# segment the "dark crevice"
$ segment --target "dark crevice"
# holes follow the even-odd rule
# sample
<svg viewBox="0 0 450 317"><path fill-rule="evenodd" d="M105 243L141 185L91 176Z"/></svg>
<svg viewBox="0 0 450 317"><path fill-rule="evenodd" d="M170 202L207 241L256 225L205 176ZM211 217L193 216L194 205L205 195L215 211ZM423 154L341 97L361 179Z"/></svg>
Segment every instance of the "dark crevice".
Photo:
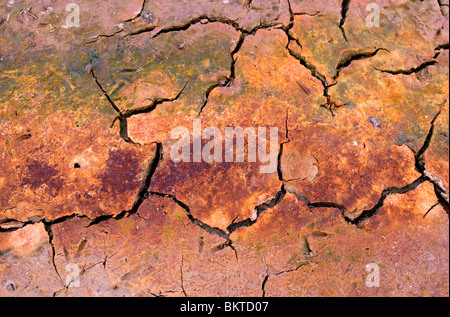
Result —
<svg viewBox="0 0 450 317"><path fill-rule="evenodd" d="M433 184L436 196L437 196L439 204L441 205L447 214L448 216L449 214L449 193L445 186L444 181L440 178L428 172L426 172L425 176L429 182Z"/></svg>
<svg viewBox="0 0 450 317"><path fill-rule="evenodd" d="M311 264L311 262L307 261L306 261L299 264L294 268L289 270L279 272L272 274L268 274L264 277L261 288L262 290L262 297L265 298L266 296L266 286L268 282L270 277L275 276L279 276L284 274L296 272L300 270L302 268Z"/></svg>
<svg viewBox="0 0 450 317"><path fill-rule="evenodd" d="M89 225L88 226L88 227L92 227L93 226L110 220L115 218L115 215L103 215L91 220ZM123 211L122 213L119 215L123 215Z"/></svg>
<svg viewBox="0 0 450 317"><path fill-rule="evenodd" d="M239 23L235 20L230 19L221 17L212 17L205 15L193 19L184 24L180 25L166 27L160 30L154 37L164 34L173 32L184 31L188 30L192 26L201 23L201 24L216 23L221 23L226 24L232 26L236 30L240 32L246 31L240 27Z"/></svg>
<svg viewBox="0 0 450 317"><path fill-rule="evenodd" d="M363 211L359 216L353 219L346 215L347 208L340 204L329 202L311 202L306 196L302 195L293 187L287 183L284 183L281 189L274 198L255 207L253 215L249 218L239 222L234 222L227 227L227 232L219 228L212 227L201 221L193 216L188 205L179 200L173 195L154 192L149 192L151 180L158 166L162 159L162 144L158 143L155 157L152 161L147 172L140 189L135 202L131 210L123 212L117 216L111 215L104 215L92 220L90 226L112 219L119 220L127 216L137 213L140 207L149 194L151 195L169 198L186 211L188 217L191 222L209 233L224 238L227 242L222 245L225 247L230 247L234 250L237 258L237 253L232 244L230 237L237 229L250 227L255 224L261 215L267 210L276 206L283 200L287 193L291 193L300 201L305 202L310 209L321 208L334 208L339 210L346 221L354 225L359 225L366 220L376 216L384 205L387 198L392 195L399 194L405 194L414 190L427 181L434 185L436 194L439 202L448 214L449 207L448 196L448 191L445 187L441 179L431 174L427 170L424 155L430 146L433 136L435 128L435 123L441 112L439 112L432 121L430 130L423 145L419 151L415 152L416 170L422 174L422 176L410 184L403 187L394 187L388 188L383 191L377 204L371 209ZM88 217L75 214L66 216L51 221L44 219L36 219L35 221L21 222L11 219L3 220L0 224L18 223L19 225L5 228L0 226L0 232L12 232L20 229L28 225L43 223L49 236L49 240L52 246L53 236L51 226L61 223L74 218L80 218L89 219ZM289 143L288 116L286 117L286 137ZM424 215L426 216L433 208L432 208Z"/></svg>
<svg viewBox="0 0 450 317"><path fill-rule="evenodd" d="M280 23L261 23L253 28L249 30L241 27L238 21L224 17L218 17L205 15L201 15L181 24L164 27L158 30L157 30L156 26L153 26L132 32L124 36L132 36L155 31L156 30L155 34L152 34L152 37L155 38L161 35L176 32L185 31L189 30L193 26L198 24L202 24L204 25L212 23L219 23L228 25L234 28L238 32L248 35L254 35L258 30L263 29L267 29L275 27L280 25Z"/></svg>
<svg viewBox="0 0 450 317"><path fill-rule="evenodd" d="M94 69L92 69L91 68L90 73L94 79L97 85L100 89L112 107L119 115L122 112L112 99L107 92L103 87L95 74Z"/></svg>
<svg viewBox="0 0 450 317"><path fill-rule="evenodd" d="M235 222L231 224L226 228L229 233L229 235L233 234L237 230L243 228L247 228L253 226L258 220L261 215L266 211L280 204L286 195L286 190L284 184L276 195L271 199L255 207L254 211L254 215L244 220L239 222Z"/></svg>
<svg viewBox="0 0 450 317"><path fill-rule="evenodd" d="M289 143L289 141L288 141L280 144L278 158L278 164L277 169L278 179L283 182L284 181L285 181L283 174L282 167L282 159L284 151L284 145Z"/></svg>
<svg viewBox="0 0 450 317"><path fill-rule="evenodd" d="M154 33L152 37L156 37L160 35L169 33L174 32L186 31L191 27L197 24L220 23L226 24L231 26L239 32L248 32L242 28L236 20L234 20L222 17L214 17L206 15L201 15L186 22L182 24L164 27L157 31L155 35ZM132 36L150 32L156 30L156 26L152 26L150 27L141 29L130 33L125 36Z"/></svg>
<svg viewBox="0 0 450 317"><path fill-rule="evenodd" d="M305 57L291 49L288 44L287 49L291 56L298 60L302 66L306 68L310 71L312 76L320 81L323 87L323 95L326 99L326 103L320 106L323 107L330 111L333 116L335 115L333 110L337 108L344 106L340 105L333 101L331 96L329 92L329 89L338 83L329 84L328 81L324 75L320 73L314 65L308 61Z"/></svg>
<svg viewBox="0 0 450 317"><path fill-rule="evenodd" d="M290 40L291 35L290 32L294 26L295 22L295 16L293 10L292 5L290 0L287 0L288 5L289 17L289 23L288 25L284 27L284 31L287 35ZM288 44L289 46L289 43Z"/></svg>
<svg viewBox="0 0 450 317"><path fill-rule="evenodd" d="M191 223L205 231L210 234L218 236L222 238L227 241L215 248L219 251L228 248L232 249L235 254L236 260L239 261L238 253L234 246L232 241L230 238L231 233L228 233L221 229L216 227L213 227L194 217L189 206L185 203L180 200L174 195L157 192L150 192L149 195L154 196L171 199L174 203L180 207L185 211L188 218Z"/></svg>
<svg viewBox="0 0 450 317"><path fill-rule="evenodd" d="M230 53L231 60L230 71L230 75L225 78L220 80L209 87L208 88L205 94L205 100L198 113L198 117L200 117L207 105L209 101L209 97L214 90L221 87L228 87L233 84L233 83L236 78L236 66L237 60L236 56L244 44L245 40L248 35L244 33L241 33L240 37L234 49Z"/></svg>
<svg viewBox="0 0 450 317"><path fill-rule="evenodd" d="M13 232L23 228L24 227L31 224L35 224L31 222L21 222L14 219L5 219L1 221L0 222L0 233L4 233Z"/></svg>
<svg viewBox="0 0 450 317"><path fill-rule="evenodd" d="M302 45L299 39L294 36L291 31L294 26L295 22L295 15L304 15L308 13L297 13L293 12L292 6L290 0L287 0L289 11L290 19L288 25L281 28L284 32L288 38L288 42L285 48L291 56L299 61L301 65L308 69L313 77L320 81L323 87L323 95L327 101L319 106L327 109L331 113L334 118L334 109L344 106L334 102L329 92L329 89L337 84L336 82L332 84L329 83L325 75L321 74L313 64L309 62L306 58L299 53L295 52L290 46L291 42L295 42L302 49ZM317 12L316 14L307 14L311 16L315 16L321 12ZM303 89L301 85L299 86Z"/></svg>
<svg viewBox="0 0 450 317"><path fill-rule="evenodd" d="M236 261L239 262L239 258L238 253L236 249L233 244L233 242L232 240L228 240L223 243L215 247L213 250L220 251L224 250L226 248L230 248L235 254Z"/></svg>
<svg viewBox="0 0 450 317"><path fill-rule="evenodd" d="M130 216L136 214L143 203L148 197L148 194L152 179L159 165L163 159L163 147L162 143L156 143L156 150L154 159L152 160L150 164L143 180L139 191L136 199L131 209L126 212L125 216L129 217ZM118 215L115 219L121 219Z"/></svg>
<svg viewBox="0 0 450 317"><path fill-rule="evenodd" d="M284 182L285 180L283 175L282 166L282 160L284 151L284 147L285 145L290 143L291 141L289 137L289 129L288 125L289 117L289 113L288 111L286 115L285 128L285 135L286 141L285 141L280 144L278 158L277 172L279 180L279 181Z"/></svg>
<svg viewBox="0 0 450 317"><path fill-rule="evenodd" d="M439 201L438 203L437 203L430 208L424 215L423 218L425 219L429 213L435 209L436 207L440 205Z"/></svg>
<svg viewBox="0 0 450 317"><path fill-rule="evenodd" d="M320 106L329 110L333 116L335 115L333 111L334 108L338 108L342 106L333 101L331 96L329 93L329 89L337 83L330 84L325 76L318 71L316 66L311 63L303 56L299 53L295 52L290 46L291 42L295 42L302 49L302 45L299 39L292 35L291 31L294 26L295 22L295 17L296 13L293 12L292 6L290 0L287 0L289 11L290 19L288 25L283 27L282 29L288 38L288 42L285 48L293 58L297 59L303 67L307 68L310 72L313 77L320 81L323 87L323 95L326 99L326 103Z"/></svg>
<svg viewBox="0 0 450 317"><path fill-rule="evenodd" d="M120 131L119 135L124 141L138 147L141 145L132 140L129 136L128 129L128 119L136 115L149 113L153 111L160 105L167 102L174 102L178 100L181 96L187 86L188 82L184 85L180 92L174 97L170 98L158 98L152 99L150 104L146 106L131 109L121 110L116 104L101 84L95 74L93 69L91 69L90 72L96 83L112 107L119 115L113 120L111 127L118 121L120 126Z"/></svg>
<svg viewBox="0 0 450 317"><path fill-rule="evenodd" d="M393 75L409 75L416 74L422 71L431 66L438 64L437 58L439 57L443 50L449 50L450 44L448 43L438 45L435 49L435 54L433 57L433 59L425 61L421 64L415 67L409 68L409 69L387 70L375 68L376 70Z"/></svg>
<svg viewBox="0 0 450 317"><path fill-rule="evenodd" d="M131 209L127 211L123 211L117 215L107 215L101 216L95 219L90 223L88 227L90 227L109 220L112 219L116 220L120 220L124 218L129 217L137 213L138 213L139 209L144 202L148 197L149 190L152 179L157 169L163 158L163 147L162 143L156 143L156 148L155 157L151 161L149 166L146 172L140 188L134 203Z"/></svg>
<svg viewBox="0 0 450 317"><path fill-rule="evenodd" d="M314 17L320 14L321 12L319 11L314 12L316 13L300 12L293 12L292 14L295 16L301 16L305 15L309 16Z"/></svg>
<svg viewBox="0 0 450 317"><path fill-rule="evenodd" d="M138 18L141 17L142 13L145 9L146 4L147 0L143 0L143 2L140 10L138 14L134 16L134 17L124 21L122 22L127 23L132 22Z"/></svg>
<svg viewBox="0 0 450 317"><path fill-rule="evenodd" d="M415 155L415 163L416 169L419 173L424 174L426 170L426 162L424 156L424 155L429 148L431 144L434 135L435 129L435 124L437 120L441 113L441 111L439 111L437 115L432 120L430 129L425 139L424 143L420 149L417 152L413 151Z"/></svg>
<svg viewBox="0 0 450 317"><path fill-rule="evenodd" d="M296 268L289 270L280 272L274 275L277 275L278 276L283 274L295 272L306 266L310 265L312 263L308 261L304 262L303 262L299 264Z"/></svg>
<svg viewBox="0 0 450 317"><path fill-rule="evenodd" d="M427 170L427 166L425 158L425 154L431 145L432 140L435 132L435 124L440 115L443 111L439 111L437 115L432 120L430 129L424 142L423 146L416 152L411 148L414 153L415 157L415 166L417 171L423 175L426 179L426 181L430 182L434 187L435 193L438 199L439 204L443 207L447 214L449 214L449 192L444 183L442 179L435 175L434 175ZM444 105L448 102L446 101L442 104Z"/></svg>
<svg viewBox="0 0 450 317"><path fill-rule="evenodd" d="M141 34L154 31L156 28L156 26L153 26L149 27L132 32L125 35L124 37L132 36Z"/></svg>
<svg viewBox="0 0 450 317"><path fill-rule="evenodd" d="M24 222L13 219L5 219L0 222L0 233L4 233L13 232L21 229L27 226L42 223L46 229L46 230L52 226L62 223L75 218L81 218L88 219L88 216L82 216L77 214L74 214L66 216L53 220L53 221L46 219L42 217L35 217L35 220L29 220ZM17 224L17 226L9 227L4 227L5 224Z"/></svg>
<svg viewBox="0 0 450 317"><path fill-rule="evenodd" d="M440 7L445 7L443 6L449 7L449 4L441 2L443 1L441 0L437 0L438 3Z"/></svg>
<svg viewBox="0 0 450 317"><path fill-rule="evenodd" d="M289 14L290 17L288 25L283 27L282 29L285 33L288 39L288 42L285 49L289 49L289 45L293 40L300 48L304 48L303 47L299 39L292 35L291 31L293 28L295 24L295 14L293 11L292 6L290 0L287 0L288 4Z"/></svg>
<svg viewBox="0 0 450 317"><path fill-rule="evenodd" d="M99 81L96 75L95 74L94 69L90 69L90 73L94 79L97 85L100 89L113 109L118 113L118 115L113 121L111 127L113 127L116 121L119 121L120 127L120 137L126 142L131 144L135 146L141 146L135 142L129 137L128 132L128 124L127 120L128 118L123 116L121 110L115 103L112 99Z"/></svg>
<svg viewBox="0 0 450 317"><path fill-rule="evenodd" d="M254 35L256 34L258 30L271 28L279 26L279 23L269 24L265 24L261 23L249 31L242 29L236 28L240 33L239 39L234 48L230 53L231 58L230 73L228 77L220 79L219 81L209 86L205 93L205 99L202 105L199 110L197 117L200 117L207 105L209 101L210 96L213 91L218 88L229 87L233 84L236 78L236 67L237 59L236 55L238 54L244 43L247 36ZM280 26L280 30L284 28ZM221 21L215 21L218 22L223 22Z"/></svg>
<svg viewBox="0 0 450 317"><path fill-rule="evenodd" d="M18 227L7 229L2 229L1 226L3 224L11 222L19 222L19 221L8 219L4 220L0 223L0 233L5 232L11 232L19 230L29 225L33 225L41 223L44 225L44 228L48 236L48 242L51 249L51 263L53 268L61 282L64 284L64 281L61 276L59 272L55 261L56 253L56 249L54 243L54 234L52 228L55 225L60 224L75 218L84 219L90 219L86 216L75 214L70 215L66 216L52 220L44 219L46 218L37 219L34 221L31 220L26 222L22 222L20 227ZM62 290L58 291L53 294L53 298L58 293L63 290L68 288L66 285Z"/></svg>
<svg viewBox="0 0 450 317"><path fill-rule="evenodd" d="M54 237L52 229L51 224L47 223L44 221L43 222L45 231L47 232L48 236L48 241L51 248L51 261L53 268L61 281L63 281L58 271L55 260L56 254L55 246L54 245L53 241Z"/></svg>
<svg viewBox="0 0 450 317"><path fill-rule="evenodd" d="M311 256L313 253L313 249L312 251L311 246L310 244L307 236L305 234L303 237L303 254L306 256Z"/></svg>
<svg viewBox="0 0 450 317"><path fill-rule="evenodd" d="M440 8L440 10L443 16L447 17L448 16L448 12L447 12L446 12L444 8L446 7L448 11L449 5L449 4L441 2L443 1L441 0L437 0L437 2Z"/></svg>
<svg viewBox="0 0 450 317"><path fill-rule="evenodd" d="M104 215L93 219L83 215L76 214L72 214L53 220L49 220L45 218L41 218L36 220L21 221L13 219L5 219L0 222L0 233L8 233L12 232L17 231L23 228L31 225L35 225L40 223L44 224L45 228L50 228L55 225L60 224L65 222L76 218L81 219L85 219L89 221L91 227L93 222L95 224L111 219L115 217L112 215ZM8 224L18 224L15 226L8 226Z"/></svg>
<svg viewBox="0 0 450 317"><path fill-rule="evenodd" d="M376 70L393 75L409 75L416 74L431 66L432 66L438 63L436 60L430 60L424 62L418 66L417 67L413 67L409 69L388 70L374 68L376 69Z"/></svg>
<svg viewBox="0 0 450 317"><path fill-rule="evenodd" d="M403 187L392 187L384 190L377 204L372 209L363 211L359 216L353 219L347 216L344 216L345 220L350 223L355 225L359 225L366 220L373 217L378 214L378 213L384 205L386 199L391 195L408 193L416 189L425 182L429 182L433 184L438 201L448 215L449 213L449 195L448 191L445 187L444 182L438 177L428 172L424 155L429 148L431 144L435 129L435 123L442 111L438 111L440 112L432 119L431 126L423 145L417 152L411 149L415 156L415 168L422 176L410 184ZM430 212L429 210L426 215Z"/></svg>
<svg viewBox="0 0 450 317"><path fill-rule="evenodd" d="M301 65L308 69L311 73L312 76L320 81L325 89L326 91L326 88L330 86L329 85L328 81L325 76L320 73L315 66L311 63L304 57L300 54L294 51L289 47L288 48L290 55L299 61ZM326 92L325 94L324 92L324 96L327 96Z"/></svg>
<svg viewBox="0 0 450 317"><path fill-rule="evenodd" d="M381 48L376 49L376 50L368 52L369 51L363 52L354 52L354 53L347 56L338 61L336 69L336 74L333 78L334 81L336 81L340 75L341 70L348 67L355 61L367 59L371 58L377 55L380 51L384 51L389 52L387 49Z"/></svg>
<svg viewBox="0 0 450 317"><path fill-rule="evenodd" d="M118 215L103 215L91 220L89 217L76 214L65 216L51 221L42 217L24 222L17 221L12 219L5 219L0 222L0 233L5 232L12 232L24 228L25 226L32 225L39 223L43 224L49 238L49 242L52 252L52 257L51 261L54 269L61 281L63 281L58 271L55 261L56 252L53 242L53 236L52 226L56 225L75 218L86 219L90 221L89 227L111 219L119 220L137 213L141 205L148 196L148 192L152 178L158 166L162 159L163 153L163 147L161 143L157 143L155 157L151 162L143 180L135 201L132 207L129 211L124 211ZM126 118L103 87L95 75L94 71L91 69L91 73L96 83L107 99L115 111L119 113L119 119L121 123L121 135L127 142L127 132L122 131L126 129ZM175 98L167 100L165 99L158 99L154 100L150 108L156 108L156 106L164 102L176 100L181 95L181 91ZM107 256L102 263L106 267ZM127 117L135 114L133 113L126 113ZM137 112L143 111L142 109L138 109ZM10 224L16 224L18 225L8 226ZM57 292L52 295L56 296ZM5 229L5 224L7 225Z"/></svg>
<svg viewBox="0 0 450 317"><path fill-rule="evenodd" d="M300 16L307 15L313 17L317 16L320 12L321 11L314 12L316 13L298 12L294 12L291 4L290 0L287 0L288 6L289 16L290 16L288 25L282 27L282 29L286 34L288 38L288 43L286 47L287 48L288 48L291 41L293 41L301 48L303 47L299 39L298 39L290 33L293 28L295 23L295 16Z"/></svg>
<svg viewBox="0 0 450 317"><path fill-rule="evenodd" d="M351 1L352 0L342 0L341 7L341 19L339 23L339 28L340 28L344 38L347 42L349 42L348 40L344 26L344 25L346 21L350 5Z"/></svg>
<svg viewBox="0 0 450 317"><path fill-rule="evenodd" d="M439 57L442 52L442 50L449 50L450 46L450 44L449 43L445 43L440 45L435 48L435 54L433 58L436 59Z"/></svg>
<svg viewBox="0 0 450 317"><path fill-rule="evenodd" d="M267 283L269 278L270 278L270 275L266 275L264 279L263 278L262 287L262 297L265 298L266 296L266 292L265 287Z"/></svg>
<svg viewBox="0 0 450 317"><path fill-rule="evenodd" d="M235 254L236 261L239 262L239 256L237 250L234 246L232 241L231 240L226 242L225 243L225 247L228 247L232 249Z"/></svg>
<svg viewBox="0 0 450 317"><path fill-rule="evenodd" d="M372 209L363 211L359 216L353 219L345 215L344 218L348 223L355 225L359 225L363 222L377 215L384 205L387 198L392 195L399 194L405 194L410 192L416 189L428 180L422 175L421 177L414 181L414 182L403 187L392 187L384 190L378 202Z"/></svg>
<svg viewBox="0 0 450 317"><path fill-rule="evenodd" d="M175 96L171 98L158 98L152 99L150 104L146 106L130 109L125 110L120 112L120 116L125 118L129 118L136 115L149 113L153 111L160 105L167 102L174 102L178 100L181 96L185 89L188 83L187 81L179 93Z"/></svg>
<svg viewBox="0 0 450 317"><path fill-rule="evenodd" d="M200 117L209 102L209 99L212 92L216 89L221 87L225 87L229 86L232 82L232 80L228 77L226 78L221 80L209 86L205 93L205 99L198 113L197 117Z"/></svg>
<svg viewBox="0 0 450 317"><path fill-rule="evenodd" d="M159 291L159 294L153 293L154 292L150 292L148 293L154 297L159 298L163 298L168 297L164 294L175 294L179 292L170 290L168 291L163 292Z"/></svg>
<svg viewBox="0 0 450 317"><path fill-rule="evenodd" d="M139 145L138 143L133 141L129 136L128 129L128 118L120 115L113 120L111 127L112 129L117 121L119 122L119 135L125 142L133 145L137 147L140 147L140 143Z"/></svg>
<svg viewBox="0 0 450 317"><path fill-rule="evenodd" d="M238 54L242 47L248 34L242 33L241 33L240 37L233 51L230 53L231 57L230 75L230 79L231 81L235 79L236 77L236 66L237 60L236 55Z"/></svg>
<svg viewBox="0 0 450 317"><path fill-rule="evenodd" d="M434 50L436 51L443 50L448 50L450 46L450 43L443 43L445 44L441 44L437 46Z"/></svg>
<svg viewBox="0 0 450 317"><path fill-rule="evenodd" d="M359 225L365 221L377 215L383 206L387 198L392 195L399 194L405 194L410 192L416 189L425 182L429 181L426 176L422 176L410 184L403 187L394 187L388 188L383 191L379 200L376 205L372 208L368 210L363 211L358 217L352 218L346 214L348 210L344 205L332 202L311 202L309 198L302 194L295 188L289 184L284 184L287 192L295 196L297 200L302 202L306 204L310 209L325 208L331 208L339 210L344 220L351 224L355 225Z"/></svg>
<svg viewBox="0 0 450 317"><path fill-rule="evenodd" d="M236 254L236 258L238 259L237 253L232 244L230 237L236 230L249 227L255 224L262 213L278 205L282 201L286 194L286 191L283 185L280 191L276 195L275 197L255 207L253 215L245 220L238 222L233 221L227 228L226 231L216 227L211 226L194 217L189 206L175 197L174 195L156 192L150 192L149 195L172 199L175 204L184 209L189 220L195 225L212 235L216 235L226 240L222 249L229 246Z"/></svg>
<svg viewBox="0 0 450 317"><path fill-rule="evenodd" d="M315 203L309 203L307 204L310 209L325 208L329 208L336 209L340 210L343 215L346 211L347 210L345 206L342 205L337 203L327 202L317 202Z"/></svg>
<svg viewBox="0 0 450 317"><path fill-rule="evenodd" d="M184 287L184 254L182 253L181 263L180 268L180 285L183 293L185 297L189 297L188 296Z"/></svg>
<svg viewBox="0 0 450 317"><path fill-rule="evenodd" d="M341 213L343 216L347 210L348 209L344 206L340 204L331 202L311 202L309 198L298 191L298 189L287 183L286 182L285 187L287 192L295 196L297 200L304 203L311 209L323 208L327 208L338 209Z"/></svg>
<svg viewBox="0 0 450 317"><path fill-rule="evenodd" d="M193 216L191 212L190 207L185 203L176 198L174 195L161 193L157 192L150 192L150 195L155 196L171 199L174 203L183 209L184 209L189 220L195 225L199 227L212 235L216 235L228 241L230 241L229 235L225 231L221 229L216 227L212 227L198 219Z"/></svg>
<svg viewBox="0 0 450 317"><path fill-rule="evenodd" d="M93 40L90 41L85 43L85 45L87 45L95 43L101 38L111 38L123 32L124 30L123 28L111 34L102 34L94 36Z"/></svg>

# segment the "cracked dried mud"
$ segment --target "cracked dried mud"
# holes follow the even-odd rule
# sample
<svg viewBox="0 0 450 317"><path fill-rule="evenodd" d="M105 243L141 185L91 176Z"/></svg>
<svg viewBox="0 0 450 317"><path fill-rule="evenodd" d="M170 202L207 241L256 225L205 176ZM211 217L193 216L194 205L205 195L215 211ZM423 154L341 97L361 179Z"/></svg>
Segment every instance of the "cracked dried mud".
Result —
<svg viewBox="0 0 450 317"><path fill-rule="evenodd" d="M380 10L380 26L370 28L366 23L368 0L305 1L301 0L253 0L79 1L80 27L67 26L67 0L19 0L0 3L0 296L243 296L266 297L335 296L449 296L449 17L447 0L376 0ZM171 131L179 126L191 129L196 118L205 127L278 127L277 171L263 175L257 163L175 163L171 158ZM380 288L366 287L367 264L380 266ZM80 268L79 288L66 283L73 263Z"/></svg>

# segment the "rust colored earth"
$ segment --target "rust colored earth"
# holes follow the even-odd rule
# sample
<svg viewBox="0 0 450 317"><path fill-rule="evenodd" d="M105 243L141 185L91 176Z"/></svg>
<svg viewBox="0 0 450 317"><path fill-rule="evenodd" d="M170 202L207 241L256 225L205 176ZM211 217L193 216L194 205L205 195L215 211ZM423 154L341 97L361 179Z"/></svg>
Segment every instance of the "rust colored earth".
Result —
<svg viewBox="0 0 450 317"><path fill-rule="evenodd" d="M20 0L0 2L0 296L137 296L216 297L449 296L449 0L408 1L404 0L336 0L318 1L286 0L104 1L82 0L75 8L70 0ZM226 128L278 128L275 172L264 174L246 151L244 162L174 162L171 155L174 128L192 129L194 120L200 119L203 127L214 127L225 135ZM379 268L378 285L373 285L371 266Z"/></svg>

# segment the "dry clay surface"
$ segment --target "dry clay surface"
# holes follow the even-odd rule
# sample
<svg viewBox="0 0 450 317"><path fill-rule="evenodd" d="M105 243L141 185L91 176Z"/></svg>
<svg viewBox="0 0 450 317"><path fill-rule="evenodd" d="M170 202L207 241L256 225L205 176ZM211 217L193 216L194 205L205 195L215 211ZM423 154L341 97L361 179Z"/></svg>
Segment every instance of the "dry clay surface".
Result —
<svg viewBox="0 0 450 317"><path fill-rule="evenodd" d="M284 0L177 0L79 1L79 27L72 27L70 0L2 0L0 10L0 296L438 296L449 296L449 98L449 33L448 0L332 0L322 1ZM258 163L175 163L170 157L172 129L180 126L192 130L196 118L205 127L217 127L222 133L226 127L278 127L277 172L262 174ZM370 263L380 267L380 287L367 287ZM380 10L379 27L369 17L374 2ZM79 285L70 282L79 267Z"/></svg>

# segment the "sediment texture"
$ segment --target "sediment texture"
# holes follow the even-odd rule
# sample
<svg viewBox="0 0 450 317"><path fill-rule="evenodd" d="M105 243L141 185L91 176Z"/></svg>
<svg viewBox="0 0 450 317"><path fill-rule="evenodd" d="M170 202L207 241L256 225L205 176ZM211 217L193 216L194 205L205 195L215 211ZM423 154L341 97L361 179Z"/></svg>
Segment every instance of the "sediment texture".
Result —
<svg viewBox="0 0 450 317"><path fill-rule="evenodd" d="M80 1L80 28L65 28L68 1L15 0L0 5L0 296L449 296L449 160L449 56L448 1L379 0L380 27L366 26L368 1L232 0ZM170 159L171 131L178 126L192 129L193 119L201 119L203 127L279 127L278 172L262 175L256 163L175 163ZM380 288L366 287L366 264L380 265ZM80 266L80 287L66 287L70 263Z"/></svg>

